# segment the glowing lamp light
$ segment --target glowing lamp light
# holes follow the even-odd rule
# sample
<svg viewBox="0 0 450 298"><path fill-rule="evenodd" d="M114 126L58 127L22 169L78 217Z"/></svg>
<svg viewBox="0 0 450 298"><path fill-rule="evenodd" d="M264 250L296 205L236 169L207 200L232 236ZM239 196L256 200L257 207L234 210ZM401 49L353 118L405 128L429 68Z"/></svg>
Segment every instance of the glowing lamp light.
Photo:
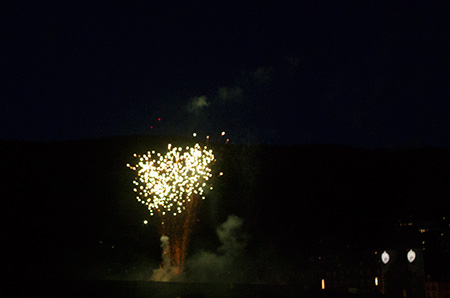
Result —
<svg viewBox="0 0 450 298"><path fill-rule="evenodd" d="M407 254L407 258L409 262L410 263L411 263L415 260L416 256L416 253L411 249L410 249Z"/></svg>
<svg viewBox="0 0 450 298"><path fill-rule="evenodd" d="M381 259L384 264L387 264L388 263L390 259L390 255L385 251L381 254Z"/></svg>

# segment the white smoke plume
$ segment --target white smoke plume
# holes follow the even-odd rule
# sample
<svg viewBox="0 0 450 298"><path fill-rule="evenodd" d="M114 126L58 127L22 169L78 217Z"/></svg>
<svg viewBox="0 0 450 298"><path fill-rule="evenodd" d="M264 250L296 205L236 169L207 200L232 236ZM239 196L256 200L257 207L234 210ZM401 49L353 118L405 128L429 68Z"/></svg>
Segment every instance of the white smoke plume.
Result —
<svg viewBox="0 0 450 298"><path fill-rule="evenodd" d="M160 240L161 242L162 255L161 253L162 261L162 263L160 267L160 268L153 270L153 273L150 279L150 280L155 281L159 281L166 282L172 280L175 276L177 271L176 267L171 265L171 263L169 253L170 244L169 243L169 237L167 236L161 236Z"/></svg>
<svg viewBox="0 0 450 298"><path fill-rule="evenodd" d="M173 281L181 281L185 280L203 282L232 282L239 281L242 275L240 271L240 266L237 266L237 260L242 254L247 242L247 238L241 229L243 220L234 215L230 215L225 222L216 229L216 233L221 244L218 248L216 253L204 251L199 252L187 261L187 269L186 274L180 275L177 267L172 265L169 256L169 237L165 236L161 236L162 262L160 268L153 270L153 274L150 280L162 282Z"/></svg>
<svg viewBox="0 0 450 298"><path fill-rule="evenodd" d="M230 215L224 223L223 223L217 228L216 233L221 244L216 253L203 251L196 254L188 261L188 270L187 274L189 279L193 281L208 282L233 282L238 281L242 278L241 266L238 266L237 262L247 244L247 238L241 229L243 222L243 220L234 215Z"/></svg>
<svg viewBox="0 0 450 298"><path fill-rule="evenodd" d="M190 113L197 114L203 109L209 106L210 104L208 101L206 96L202 95L203 96L193 97L188 104L187 109L188 112Z"/></svg>
<svg viewBox="0 0 450 298"><path fill-rule="evenodd" d="M218 238L222 245L218 248L218 252L230 256L235 257L240 256L242 252L246 245L246 238L241 231L241 227L244 221L238 217L234 215L230 215L225 222L218 227L216 231Z"/></svg>

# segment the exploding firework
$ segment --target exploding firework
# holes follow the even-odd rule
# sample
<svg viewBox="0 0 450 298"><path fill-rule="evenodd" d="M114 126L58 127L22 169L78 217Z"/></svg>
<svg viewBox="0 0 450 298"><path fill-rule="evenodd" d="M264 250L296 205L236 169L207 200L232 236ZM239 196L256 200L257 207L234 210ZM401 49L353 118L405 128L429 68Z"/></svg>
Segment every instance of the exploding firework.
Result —
<svg viewBox="0 0 450 298"><path fill-rule="evenodd" d="M200 200L205 199L204 194L206 187L213 188L208 182L212 176L211 167L215 160L213 151L206 146L203 147L196 143L193 147L175 147L169 144L167 153L163 154L150 151L143 155L133 154L139 161L134 165L126 165L138 174L133 182L137 201L147 206L151 216L157 214L161 220L161 234L170 238L170 248L169 253L172 264L177 267L180 273L184 268L184 260L186 256L192 226L195 221L197 207Z"/></svg>
<svg viewBox="0 0 450 298"><path fill-rule="evenodd" d="M176 216L186 210L186 204L191 201L191 197L197 195L204 199L204 189L212 175L210 166L214 159L213 151L196 143L194 147L186 147L184 151L182 147L173 147L169 143L168 151L164 156L158 153L154 159L155 151L149 152L144 156L133 155L140 160L135 166L127 165L130 169L137 171L137 176L133 183L135 184L134 192L137 193L136 199L143 204L147 205L152 217L156 211L163 216L169 214Z"/></svg>

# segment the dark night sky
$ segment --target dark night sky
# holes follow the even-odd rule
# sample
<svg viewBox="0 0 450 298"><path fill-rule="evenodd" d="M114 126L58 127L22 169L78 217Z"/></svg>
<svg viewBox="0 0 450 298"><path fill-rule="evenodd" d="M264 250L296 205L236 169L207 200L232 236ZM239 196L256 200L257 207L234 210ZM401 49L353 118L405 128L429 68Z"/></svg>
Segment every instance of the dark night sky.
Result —
<svg viewBox="0 0 450 298"><path fill-rule="evenodd" d="M450 44L449 5L444 1L397 1L393 3L378 1L319 2L313 1L296 2L268 1L245 2L221 1L146 1L145 5L135 5L131 0L118 4L114 1L64 1L23 3L18 0L3 5L1 53L2 87L0 109L0 139L15 139L46 141L137 134L164 134L187 135L194 131L211 134L226 130L235 142L245 142L279 144L330 143L364 147L435 146L450 146Z"/></svg>

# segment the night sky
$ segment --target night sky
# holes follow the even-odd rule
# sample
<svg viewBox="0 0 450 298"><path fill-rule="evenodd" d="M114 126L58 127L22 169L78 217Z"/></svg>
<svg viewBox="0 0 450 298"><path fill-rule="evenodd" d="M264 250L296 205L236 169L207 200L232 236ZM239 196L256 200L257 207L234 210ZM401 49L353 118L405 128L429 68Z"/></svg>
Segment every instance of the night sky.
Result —
<svg viewBox="0 0 450 298"><path fill-rule="evenodd" d="M1 67L0 140L54 141L140 134L188 135L195 131L202 135L219 133L224 129L235 143L300 144L340 144L367 148L398 147L450 147L450 45L449 6L447 1L366 1L324 2L240 1L147 1L143 3L108 1L42 1L26 3L11 1L2 7Z"/></svg>

